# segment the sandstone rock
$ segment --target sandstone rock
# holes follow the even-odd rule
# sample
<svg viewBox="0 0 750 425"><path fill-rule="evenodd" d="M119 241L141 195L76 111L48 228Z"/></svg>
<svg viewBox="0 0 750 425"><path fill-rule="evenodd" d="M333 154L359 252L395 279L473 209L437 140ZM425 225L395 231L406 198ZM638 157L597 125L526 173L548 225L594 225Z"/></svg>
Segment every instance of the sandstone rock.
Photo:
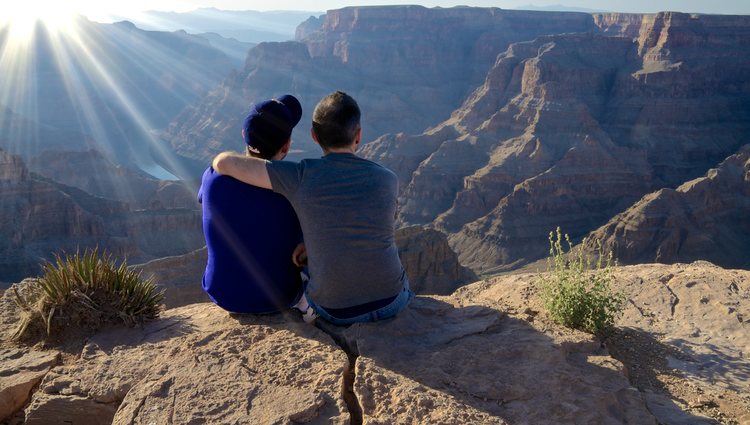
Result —
<svg viewBox="0 0 750 425"><path fill-rule="evenodd" d="M635 39L639 37L644 20L652 19L651 15L619 13L594 13L593 16L595 24L600 29L603 34L611 36L621 36Z"/></svg>
<svg viewBox="0 0 750 425"><path fill-rule="evenodd" d="M317 423L346 423L349 417L341 393L341 380L348 361L346 355L318 330L294 318L277 315L255 316L232 316L208 302L170 310L159 319L135 329L113 329L89 339L78 360L72 364L56 368L45 378L26 411L26 422L42 421L54 414L57 421L78 423L79 417L97 423L131 424L200 422L205 423L287 423L294 422Z"/></svg>
<svg viewBox="0 0 750 425"><path fill-rule="evenodd" d="M31 396L32 390L58 361L58 353L54 351L40 352L25 349L6 347L0 348L0 422L5 420L25 405Z"/></svg>
<svg viewBox="0 0 750 425"><path fill-rule="evenodd" d="M750 345L747 318L750 313L750 271L726 270L703 261L691 264L629 266L617 268L615 290L622 290L629 300L617 325L622 329L606 341L607 351L624 365L630 383L641 391L650 410L660 423L738 423L750 421L749 375L750 365L747 355ZM550 328L544 314L538 314L543 309L537 296L536 275L521 274L497 277L488 282L471 285L459 289L453 296L465 304L478 304L506 311L513 316L530 319L535 328Z"/></svg>
<svg viewBox="0 0 750 425"><path fill-rule="evenodd" d="M133 266L134 269L141 272L143 278L151 278L161 288L165 289L165 296L164 303L167 308L172 308L200 302L209 301L203 289L201 283L207 260L207 250L205 247L187 254L157 259L144 264Z"/></svg>
<svg viewBox="0 0 750 425"><path fill-rule="evenodd" d="M520 319L506 315L492 307L462 306L463 300L456 298L435 299L418 298L410 309L388 322L373 324L354 325L344 332L344 339L359 353L354 390L361 402L365 423L614 423L656 423L637 391L628 384L620 363L610 358L588 335L557 329L541 330Z"/></svg>
<svg viewBox="0 0 750 425"><path fill-rule="evenodd" d="M89 339L81 352L46 374L25 410L27 423L43 423L50 420L95 423L211 422L308 423L507 423L743 423L750 419L747 352L750 348L746 318L750 313L750 271L725 270L703 262L691 264L630 266L616 269L616 286L631 299L618 323L621 329L602 343L587 334L566 329L549 321L537 296L536 275L520 274L497 277L463 287L447 297L418 297L410 307L391 320L342 328L318 323L340 346L316 328L300 322L298 315L231 316L208 302L169 310L160 318L138 328L111 328ZM52 355L32 352L26 355Z"/></svg>
<svg viewBox="0 0 750 425"><path fill-rule="evenodd" d="M448 240L444 234L436 230L423 228L418 225L400 229L395 234L400 257L408 276L411 289L418 294L433 294L444 295L449 294L462 285L477 280L476 275L461 265L455 253L448 244Z"/></svg>
<svg viewBox="0 0 750 425"><path fill-rule="evenodd" d="M295 35L294 39L297 41L301 41L313 33L320 30L324 20L324 15L318 16L320 17L311 16L303 22L298 25L295 31Z"/></svg>
<svg viewBox="0 0 750 425"><path fill-rule="evenodd" d="M476 276L469 270L461 266L456 255L449 246L445 235L438 231L415 226L409 228L399 229L396 233L396 241L402 262L407 272L412 290L420 294L448 294L462 285L476 280ZM209 301L201 285L201 279L204 272L207 259L206 247L187 254L157 259L147 263L133 266L134 270L139 270L144 278L152 278L156 284L165 289L165 305L169 308Z"/></svg>
<svg viewBox="0 0 750 425"><path fill-rule="evenodd" d="M99 403L87 398L69 395L65 396L37 393L32 402L26 409L25 424L32 425L43 425L53 423L72 423L78 425L98 425L111 423L116 410L116 405Z"/></svg>
<svg viewBox="0 0 750 425"><path fill-rule="evenodd" d="M663 189L647 195L627 210L614 217L605 225L590 234L590 240L601 240L605 250L613 252L620 262L630 264L656 261L664 263L685 262L703 259L725 267L750 268L750 260L746 255L750 248L750 223L747 219L750 215L750 146L746 146L736 154L729 157L716 168L709 170L705 176L685 183L675 190Z"/></svg>
<svg viewBox="0 0 750 425"><path fill-rule="evenodd" d="M39 273L39 264L44 260L53 258L53 254L63 251L71 253L97 247L110 252L118 259L126 258L132 262L141 262L170 255L181 254L198 248L204 244L201 221L201 212L197 209L180 208L131 211L127 204L93 196L77 188L58 183L32 173L28 178L0 182L0 281L13 282Z"/></svg>
<svg viewBox="0 0 750 425"><path fill-rule="evenodd" d="M28 171L22 160L17 156L4 151L0 148L0 182L25 180L28 176Z"/></svg>

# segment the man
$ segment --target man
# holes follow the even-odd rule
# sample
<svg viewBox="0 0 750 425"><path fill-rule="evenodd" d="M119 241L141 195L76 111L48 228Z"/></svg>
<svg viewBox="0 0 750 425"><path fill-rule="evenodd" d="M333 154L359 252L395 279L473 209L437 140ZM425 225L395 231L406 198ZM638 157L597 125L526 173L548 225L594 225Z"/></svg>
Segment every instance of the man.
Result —
<svg viewBox="0 0 750 425"><path fill-rule="evenodd" d="M217 155L213 164L216 170L250 184L271 189L287 197L297 212L304 233L310 277L305 293L311 309L321 317L334 324L340 325L377 320L395 315L406 306L413 297L395 245L394 232L398 184L394 172L354 154L361 140L360 111L356 101L345 93L338 91L323 98L314 109L311 135L325 155L320 159L307 159L300 162L272 161L244 157L227 152Z"/></svg>
<svg viewBox="0 0 750 425"><path fill-rule="evenodd" d="M299 270L292 262L292 253L303 238L297 217L292 207L284 197L270 190L245 184L231 177L221 175L210 167L204 172L197 200L202 203L204 232L208 253L208 260L203 279L203 288L213 302L226 310L236 313L267 313L286 309L299 300L303 292ZM247 155L260 161L283 159L289 151L292 131L301 118L302 111L300 103L290 94L277 99L261 102L253 106L243 123L242 135L246 144Z"/></svg>

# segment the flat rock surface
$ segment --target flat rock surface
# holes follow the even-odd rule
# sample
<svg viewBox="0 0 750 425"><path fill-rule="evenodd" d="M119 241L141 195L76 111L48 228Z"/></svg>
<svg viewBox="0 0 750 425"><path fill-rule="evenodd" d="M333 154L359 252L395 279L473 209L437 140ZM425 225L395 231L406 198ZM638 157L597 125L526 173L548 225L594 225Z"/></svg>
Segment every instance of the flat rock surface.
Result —
<svg viewBox="0 0 750 425"><path fill-rule="evenodd" d="M750 424L750 342L746 318L750 316L750 271L726 270L704 262L688 264L618 267L614 286L629 298L615 333L602 342L588 334L564 328L549 321L538 297L537 274L504 275L471 284L448 296L420 296L396 318L344 328L318 323L316 327L302 323L298 314L233 316L206 302L165 311L162 317L138 328L110 328L86 340L81 349L58 360L57 352L15 348L6 340L0 352L0 381L23 380L34 395L21 401L22 414L0 419L0 423L42 424L60 422L102 424L196 423L533 424ZM0 321L12 324L6 308L10 293L0 300Z"/></svg>
<svg viewBox="0 0 750 425"><path fill-rule="evenodd" d="M324 333L294 317L277 316L232 316L212 304L196 304L170 310L143 328L113 329L91 338L82 351L80 358L72 364L56 368L46 376L26 411L26 423L47 423L51 420L76 423L85 411L91 423L137 424L196 423L344 423L350 418L341 395L342 376L348 365L347 356Z"/></svg>
<svg viewBox="0 0 750 425"><path fill-rule="evenodd" d="M620 362L611 358L599 344L586 334L556 328L546 332L536 329L526 321L503 313L495 308L480 306L460 306L456 299L418 298L410 309L389 322L351 326L343 336L358 353L354 390L362 405L364 423L451 423L518 424L571 423L610 424L621 423L656 424L638 391L630 386Z"/></svg>
<svg viewBox="0 0 750 425"><path fill-rule="evenodd" d="M661 423L679 424L713 423L742 424L750 423L750 333L747 319L750 315L750 271L724 269L702 261L689 264L661 265L657 264L619 267L615 273L617 289L623 291L628 298L623 315L616 323L621 329L604 343L613 357L624 363L630 382L644 394L650 410ZM555 326L545 319L537 293L534 273L502 276L459 289L453 296L463 303L486 305L532 321L532 325L548 334Z"/></svg>

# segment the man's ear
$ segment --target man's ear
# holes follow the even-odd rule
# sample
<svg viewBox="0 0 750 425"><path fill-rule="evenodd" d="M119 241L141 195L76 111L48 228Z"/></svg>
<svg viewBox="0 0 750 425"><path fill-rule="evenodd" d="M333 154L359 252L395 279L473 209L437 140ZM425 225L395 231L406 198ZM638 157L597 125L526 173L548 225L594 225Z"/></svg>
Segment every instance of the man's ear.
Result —
<svg viewBox="0 0 750 425"><path fill-rule="evenodd" d="M313 140L316 144L320 144L316 135L313 129L311 128L310 130L311 136Z"/></svg>
<svg viewBox="0 0 750 425"><path fill-rule="evenodd" d="M286 143L281 147L280 152L281 152L285 155L289 152L291 144L292 138L291 140L291 136Z"/></svg>
<svg viewBox="0 0 750 425"><path fill-rule="evenodd" d="M358 145L361 141L362 130L360 126L355 133L355 137L354 139L355 145Z"/></svg>

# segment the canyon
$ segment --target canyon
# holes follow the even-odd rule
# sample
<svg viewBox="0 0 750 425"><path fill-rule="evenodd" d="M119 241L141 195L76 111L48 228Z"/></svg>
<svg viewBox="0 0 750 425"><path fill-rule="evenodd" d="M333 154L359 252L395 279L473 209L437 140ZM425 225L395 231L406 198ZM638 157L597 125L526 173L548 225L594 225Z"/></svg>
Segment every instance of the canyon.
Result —
<svg viewBox="0 0 750 425"><path fill-rule="evenodd" d="M291 423L599 423L740 424L750 422L749 314L750 298L750 139L750 16L531 12L492 8L346 7L299 24L295 41L263 42L248 51L242 68L232 70L232 58L185 33L146 33L125 22L96 29L117 34L109 46L132 39L137 47L162 41L174 48L174 61L200 71L194 85L160 68L141 74L131 62L138 108L155 113L146 133L126 111L110 111L98 133L71 121L76 110L56 95L45 110L59 111L49 123L14 104L0 105L0 393L0 424L89 420L93 423L232 422ZM269 315L233 315L208 302L200 286L206 256L196 195L199 174L218 151L242 149L240 122L252 102L291 92L303 102L304 116L294 135L292 159L320 155L306 128L316 101L336 88L349 92L361 103L365 143L359 154L391 169L400 177L397 246L417 299L394 319L345 327L304 323L295 311ZM61 344L23 345L9 338L21 315L13 293L32 284L40 262L53 253L99 246L128 262L167 292L160 318L134 327L111 326L88 336L76 330ZM558 227L591 254L600 242L623 266L615 267L613 288L627 299L615 331L602 339L554 324L541 304L539 274L522 273L542 263L549 250L547 235ZM139 148L177 160L160 164L183 180L163 181L138 170L126 148L135 133ZM124 144L115 150L98 148L105 138ZM95 108L112 101L92 95Z"/></svg>
<svg viewBox="0 0 750 425"><path fill-rule="evenodd" d="M43 126L6 107L5 136L24 128L37 128L37 137L55 137L55 142L26 141L32 151L23 156L35 175L126 205L113 207L156 211L197 209L193 199L199 174L217 151L240 149L239 123L251 102L289 92L303 101L303 124L295 131L291 160L320 154L305 130L315 101L334 89L346 90L361 102L365 141L360 154L395 171L400 181L399 227L424 226L444 234L460 263L480 277L513 270L543 258L548 252L547 234L558 226L576 242L586 237L607 239L606 248L615 250L623 263L692 261L706 255L719 266L748 267L733 252L746 252L749 243L741 219L746 203L741 199L726 201L729 190L746 193L748 181L740 179L734 184L704 184L702 199L715 199L710 214L733 218L718 232L705 220L671 220L669 216L702 209L697 198L689 205L670 194L742 151L750 130L750 60L744 47L750 39L749 16L694 15L671 12L647 15L634 14L518 11L493 8L346 7L300 23L295 41L261 43L249 50L242 69L230 71L225 57L205 44L194 50L194 35L141 31L128 22L99 27L87 23L111 44L161 39L180 57L211 65L191 95L178 91L161 99L160 91L181 84L152 87L146 75L139 85L161 101L153 126L164 128L162 145L148 148L179 159L169 170L183 178L182 182L165 182L141 173L117 155L91 148L93 134L61 123L70 120L63 114ZM654 210L638 207L646 196L660 192L662 221L674 224L669 236L660 235L647 218ZM621 217L626 214L629 235L639 234L637 242L616 241L623 232L596 230ZM688 233L689 248L667 248L668 243L680 245ZM176 250L159 249L167 255L186 253L183 246ZM683 207L665 205L667 197Z"/></svg>
<svg viewBox="0 0 750 425"><path fill-rule="evenodd" d="M129 260L131 264L192 251L204 244L200 209L176 205L172 208L165 208L160 198L158 183L147 196L155 200L149 209L135 209L125 202L94 196L78 188L59 183L29 171L21 157L0 150L0 242L0 283L0 287L28 276L37 275L42 260L52 260L55 254L66 252L72 254L78 251L97 248L111 252L116 258Z"/></svg>
<svg viewBox="0 0 750 425"><path fill-rule="evenodd" d="M205 162L222 149L239 150L242 144L236 134L244 111L253 100L293 92L303 103L303 123L308 122L315 101L336 88L352 94L362 104L364 144L359 153L397 172L401 183L399 226L425 225L447 234L462 263L481 276L515 269L544 257L548 251L547 234L559 226L577 242L627 209L648 193L677 187L700 176L739 150L750 131L750 56L744 47L750 40L750 17L742 16L694 15L672 12L649 15L606 13L557 13L472 8L428 9L417 6L343 8L307 20L298 27L296 42L262 43L249 51L244 69L233 74L195 106L185 109L169 126L163 136L179 155ZM302 125L293 136L295 152L290 159L320 155Z"/></svg>
<svg viewBox="0 0 750 425"><path fill-rule="evenodd" d="M66 32L54 32L39 24L27 40L16 40L8 26L0 27L0 46L4 59L0 64L0 72L5 76L0 99L0 148L28 159L46 150L80 150L95 149L117 159L119 164L133 164L154 153L150 152L155 144L154 130L163 127L188 104L192 103L211 89L239 64L207 39L181 31L173 32L144 31L129 22L102 24L78 17Z"/></svg>

